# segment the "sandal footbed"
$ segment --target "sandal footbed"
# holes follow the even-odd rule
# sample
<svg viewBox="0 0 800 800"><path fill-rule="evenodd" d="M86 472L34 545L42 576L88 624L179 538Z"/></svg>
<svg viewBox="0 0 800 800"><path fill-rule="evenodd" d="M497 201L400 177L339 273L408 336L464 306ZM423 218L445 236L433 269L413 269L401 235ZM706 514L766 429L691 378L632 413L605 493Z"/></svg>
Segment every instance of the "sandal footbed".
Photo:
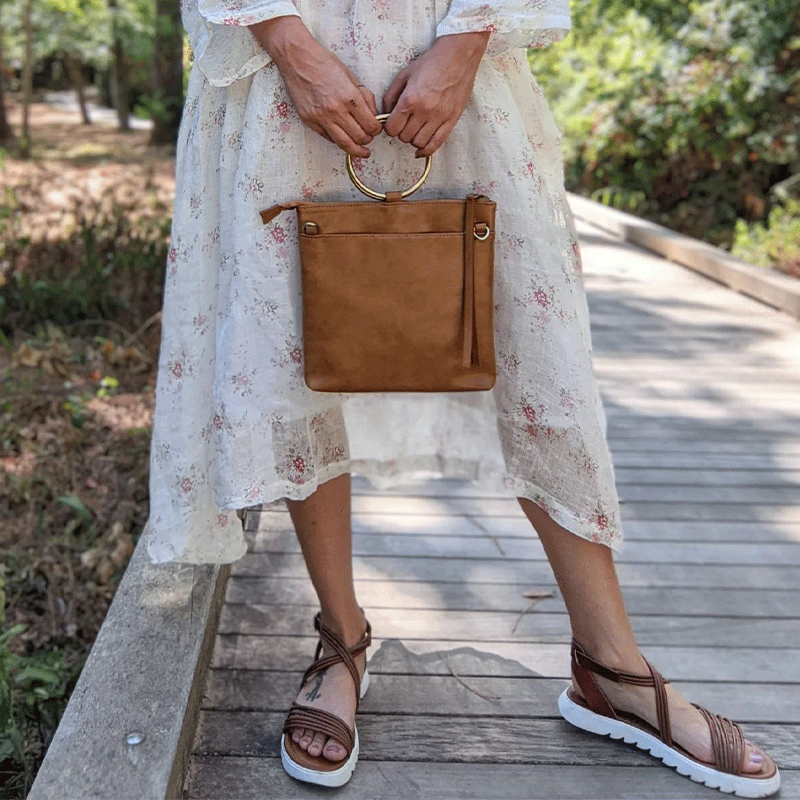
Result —
<svg viewBox="0 0 800 800"><path fill-rule="evenodd" d="M320 772L332 772L340 768L346 763L350 756L350 753L340 760L335 762L329 760L321 754L318 756L311 756L297 744L294 742L289 734L284 733L283 737L284 741L284 747L289 757L298 765L307 769Z"/></svg>
<svg viewBox="0 0 800 800"><path fill-rule="evenodd" d="M759 749L764 759L761 771L755 772L721 773L725 774L731 774L736 777L749 778L756 780L767 780L772 778L777 770L776 764L768 754ZM660 733L645 720L633 714L614 708L619 720L650 734L660 740ZM673 740L671 747L677 752L701 766L721 772L716 764L702 760L694 756ZM574 687L569 687L568 696L570 700L588 711L593 711L582 697L574 691ZM769 769L768 774L764 769Z"/></svg>

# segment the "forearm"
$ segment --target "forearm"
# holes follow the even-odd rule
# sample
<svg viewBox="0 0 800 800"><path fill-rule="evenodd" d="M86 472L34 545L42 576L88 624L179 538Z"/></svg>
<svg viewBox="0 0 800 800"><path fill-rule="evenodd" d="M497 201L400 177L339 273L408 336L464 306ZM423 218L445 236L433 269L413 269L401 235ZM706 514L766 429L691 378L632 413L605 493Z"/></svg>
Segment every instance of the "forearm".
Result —
<svg viewBox="0 0 800 800"><path fill-rule="evenodd" d="M277 65L279 70L290 61L295 54L316 41L298 16L282 16L263 21L247 26L253 35Z"/></svg>

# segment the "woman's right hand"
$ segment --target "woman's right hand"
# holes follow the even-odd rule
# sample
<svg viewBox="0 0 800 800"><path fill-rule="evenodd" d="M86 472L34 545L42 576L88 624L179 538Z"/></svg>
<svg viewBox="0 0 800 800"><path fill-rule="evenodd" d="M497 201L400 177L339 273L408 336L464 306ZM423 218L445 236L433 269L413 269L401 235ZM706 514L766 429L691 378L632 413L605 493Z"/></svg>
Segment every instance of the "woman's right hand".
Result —
<svg viewBox="0 0 800 800"><path fill-rule="evenodd" d="M258 41L267 51L278 67L293 105L303 123L354 157L367 158L371 152L365 147L382 129L382 125L375 119L378 113L375 97L340 60L317 41L297 16L283 16L248 26Z"/></svg>

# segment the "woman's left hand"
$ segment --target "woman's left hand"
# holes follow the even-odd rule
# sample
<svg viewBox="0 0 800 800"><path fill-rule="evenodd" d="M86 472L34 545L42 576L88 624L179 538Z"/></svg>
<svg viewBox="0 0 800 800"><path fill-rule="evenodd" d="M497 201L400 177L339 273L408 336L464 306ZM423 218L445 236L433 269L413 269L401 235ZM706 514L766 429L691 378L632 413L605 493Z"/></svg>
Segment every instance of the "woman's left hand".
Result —
<svg viewBox="0 0 800 800"><path fill-rule="evenodd" d="M417 157L430 156L444 143L460 117L470 98L477 70L489 40L490 33L475 32L444 36L438 39L430 49L412 62L399 73L383 97L384 111L391 113L384 125L387 134L417 147Z"/></svg>

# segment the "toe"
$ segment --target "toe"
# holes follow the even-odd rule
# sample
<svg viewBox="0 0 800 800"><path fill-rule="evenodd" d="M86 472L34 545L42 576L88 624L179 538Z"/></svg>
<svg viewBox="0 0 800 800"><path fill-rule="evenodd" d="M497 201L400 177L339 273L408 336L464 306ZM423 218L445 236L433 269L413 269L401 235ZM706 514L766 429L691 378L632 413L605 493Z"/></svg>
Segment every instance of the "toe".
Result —
<svg viewBox="0 0 800 800"><path fill-rule="evenodd" d="M319 756L322 752L327 738L323 733L316 732L308 748L308 754L315 757Z"/></svg>
<svg viewBox="0 0 800 800"><path fill-rule="evenodd" d="M323 751L323 756L327 759L334 762L342 760L346 755L346 751L343 745L334 739L330 738Z"/></svg>
<svg viewBox="0 0 800 800"><path fill-rule="evenodd" d="M307 750L313 738L314 731L308 730L303 730L300 739L298 743L303 750Z"/></svg>
<svg viewBox="0 0 800 800"><path fill-rule="evenodd" d="M757 747L748 741L746 744L742 765L742 771L746 773L757 773L761 771L765 764L766 758L763 752Z"/></svg>

